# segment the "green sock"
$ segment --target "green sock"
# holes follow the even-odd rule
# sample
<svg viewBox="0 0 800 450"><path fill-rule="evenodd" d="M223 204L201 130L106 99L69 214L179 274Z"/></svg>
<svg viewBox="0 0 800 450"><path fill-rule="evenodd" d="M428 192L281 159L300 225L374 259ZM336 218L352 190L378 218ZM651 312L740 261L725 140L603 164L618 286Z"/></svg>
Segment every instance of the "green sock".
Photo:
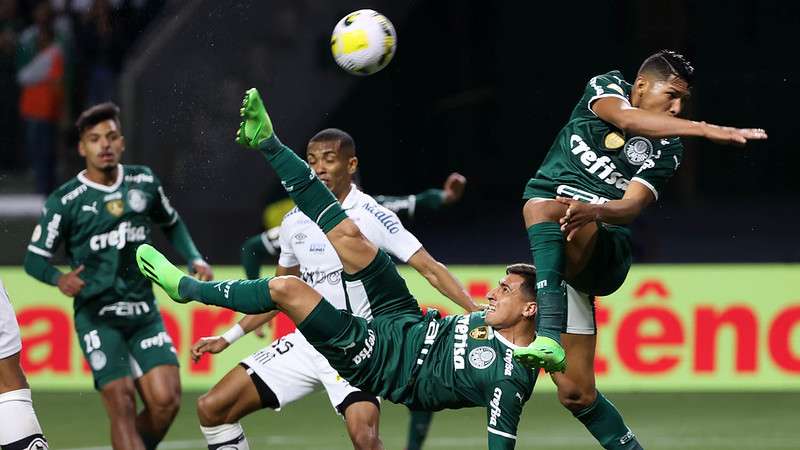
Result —
<svg viewBox="0 0 800 450"><path fill-rule="evenodd" d="M182 298L188 298L205 304L223 307L247 314L254 314L266 312L277 309L270 296L268 283L272 277L268 277L254 280L234 280L212 281L207 282L199 281L191 277L185 276L179 281L179 293Z"/></svg>
<svg viewBox="0 0 800 450"><path fill-rule="evenodd" d="M261 265L268 254L261 239L261 233L250 238L242 245L241 252L241 262L246 274L247 279L255 279L259 278Z"/></svg>
<svg viewBox="0 0 800 450"><path fill-rule="evenodd" d="M274 134L270 138L263 141L260 145L260 149L281 179L282 184L299 209L312 220L326 233L347 217L345 213L332 193L316 176L312 169L289 148L283 145Z"/></svg>
<svg viewBox="0 0 800 450"><path fill-rule="evenodd" d="M433 412L429 411L412 411L410 413L410 421L407 440L406 450L420 450L427 436L433 416Z"/></svg>
<svg viewBox="0 0 800 450"><path fill-rule="evenodd" d="M588 430L605 449L628 450L641 450L642 448L632 431L626 426L621 415L612 403L608 400L598 391L596 400L588 407L574 414L577 419L581 421Z"/></svg>
<svg viewBox="0 0 800 450"><path fill-rule="evenodd" d="M564 237L557 222L543 222L533 225L527 229L537 277L537 301L538 305L537 332L560 343L560 334L565 330L567 305L566 296L566 288L563 278L565 263L565 246Z"/></svg>

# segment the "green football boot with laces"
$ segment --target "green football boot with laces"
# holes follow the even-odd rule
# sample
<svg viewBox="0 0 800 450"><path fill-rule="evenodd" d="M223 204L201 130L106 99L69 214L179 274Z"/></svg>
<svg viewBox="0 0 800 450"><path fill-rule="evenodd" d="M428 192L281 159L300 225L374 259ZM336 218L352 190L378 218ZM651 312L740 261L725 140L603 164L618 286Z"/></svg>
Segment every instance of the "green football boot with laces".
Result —
<svg viewBox="0 0 800 450"><path fill-rule="evenodd" d="M267 113L260 95L256 88L250 88L245 94L240 111L240 115L242 120L236 136L236 142L243 146L254 149L258 149L260 144L274 135L273 127L270 119Z"/></svg>
<svg viewBox="0 0 800 450"><path fill-rule="evenodd" d="M188 276L175 266L161 253L149 244L143 244L138 247L136 253L136 259L138 267L144 276L162 288L170 298L179 303L188 303L192 299L184 298L179 294L179 286L181 279Z"/></svg>

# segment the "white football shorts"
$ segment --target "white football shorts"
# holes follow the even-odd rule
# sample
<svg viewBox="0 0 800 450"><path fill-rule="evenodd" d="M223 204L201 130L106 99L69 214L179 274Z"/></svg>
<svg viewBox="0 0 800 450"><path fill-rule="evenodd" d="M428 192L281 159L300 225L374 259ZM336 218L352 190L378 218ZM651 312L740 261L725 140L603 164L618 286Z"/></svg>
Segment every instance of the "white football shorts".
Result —
<svg viewBox="0 0 800 450"><path fill-rule="evenodd" d="M576 290L567 284L567 321L566 334L594 335L597 331L595 317L594 297Z"/></svg>
<svg viewBox="0 0 800 450"><path fill-rule="evenodd" d="M249 367L274 393L281 408L318 390L324 388L334 409L341 405L347 396L360 390L341 377L322 355L311 345L299 331L294 331L244 359L242 363Z"/></svg>

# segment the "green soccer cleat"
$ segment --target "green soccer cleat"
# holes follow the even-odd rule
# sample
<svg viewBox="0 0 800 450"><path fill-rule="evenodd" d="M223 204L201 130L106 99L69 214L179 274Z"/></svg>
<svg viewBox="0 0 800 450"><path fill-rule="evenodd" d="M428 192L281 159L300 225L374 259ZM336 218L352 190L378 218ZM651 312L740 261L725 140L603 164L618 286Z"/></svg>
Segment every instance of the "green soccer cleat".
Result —
<svg viewBox="0 0 800 450"><path fill-rule="evenodd" d="M181 279L187 275L180 270L167 260L167 258L152 246L148 244L143 244L138 247L136 253L136 260L139 268L143 275L162 288L170 298L179 303L188 303L191 299L182 298L179 293L179 284Z"/></svg>
<svg viewBox="0 0 800 450"><path fill-rule="evenodd" d="M245 94L240 111L242 121L237 132L236 141L239 144L252 149L258 149L260 144L264 141L272 137L274 133L270 118L267 113L260 95L256 88L250 88Z"/></svg>
<svg viewBox="0 0 800 450"><path fill-rule="evenodd" d="M515 349L513 355L522 365L532 369L541 368L548 372L564 372L566 368L565 352L561 345L556 341L550 338L539 335L529 346L521 348Z"/></svg>

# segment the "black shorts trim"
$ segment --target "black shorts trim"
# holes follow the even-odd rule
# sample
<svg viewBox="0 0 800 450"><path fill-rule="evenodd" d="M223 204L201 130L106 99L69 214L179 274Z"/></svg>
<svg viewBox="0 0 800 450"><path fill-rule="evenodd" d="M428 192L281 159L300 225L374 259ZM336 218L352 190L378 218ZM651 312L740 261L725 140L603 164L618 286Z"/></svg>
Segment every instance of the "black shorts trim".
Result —
<svg viewBox="0 0 800 450"><path fill-rule="evenodd" d="M280 405L276 395L272 390L247 364L240 362L239 365L243 367L247 372L256 388L260 398L262 406L262 408L279 409Z"/></svg>
<svg viewBox="0 0 800 450"><path fill-rule="evenodd" d="M366 401L372 403L380 410L380 403L377 397L369 393L362 391L356 391L347 395L345 399L338 405L337 404L336 409L343 417L345 414L345 412L348 407L355 403Z"/></svg>

